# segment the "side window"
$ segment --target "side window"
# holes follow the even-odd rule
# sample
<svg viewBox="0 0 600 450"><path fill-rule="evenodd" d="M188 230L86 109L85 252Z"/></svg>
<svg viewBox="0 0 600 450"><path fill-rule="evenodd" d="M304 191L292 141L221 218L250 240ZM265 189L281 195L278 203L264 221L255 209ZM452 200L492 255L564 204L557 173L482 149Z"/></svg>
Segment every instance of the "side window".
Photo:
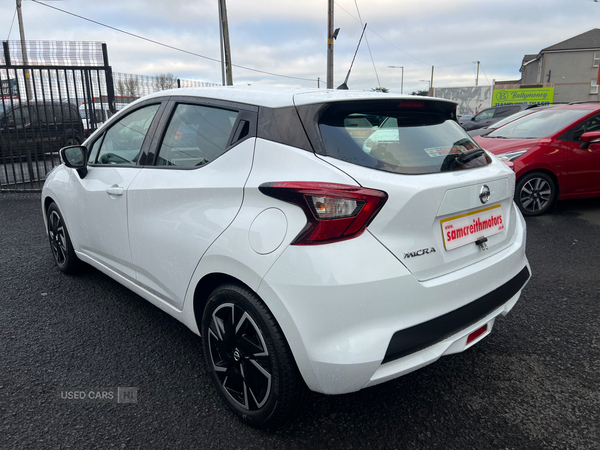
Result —
<svg viewBox="0 0 600 450"><path fill-rule="evenodd" d="M477 122L483 120L491 119L492 118L494 114L494 110L493 109L489 109L481 112L474 117L473 120Z"/></svg>
<svg viewBox="0 0 600 450"><path fill-rule="evenodd" d="M48 123L61 123L63 120L63 113L62 106L59 104L56 104L52 105L47 105L49 106L48 115ZM67 116L68 118L68 114L67 112Z"/></svg>
<svg viewBox="0 0 600 450"><path fill-rule="evenodd" d="M212 107L196 105L178 104L171 118L163 139L158 155L156 165L163 166L192 167L204 165L214 160L225 152L228 140L239 112Z"/></svg>
<svg viewBox="0 0 600 450"><path fill-rule="evenodd" d="M37 110L37 114L38 122L42 124L46 124L51 123L54 121L51 108L51 105L45 104L37 104L35 108Z"/></svg>
<svg viewBox="0 0 600 450"><path fill-rule="evenodd" d="M98 155L97 164L136 164L141 148L153 118L158 110L160 105L157 104L144 107L129 114L111 126L106 133L101 145Z"/></svg>
<svg viewBox="0 0 600 450"><path fill-rule="evenodd" d="M72 107L68 104L63 104L62 111L61 109L62 114L62 118L59 118L57 113L57 122L63 122L67 124L71 122L77 122L78 115L78 111L77 109Z"/></svg>
<svg viewBox="0 0 600 450"><path fill-rule="evenodd" d="M507 117L519 111L521 109L517 106L511 106L513 107L499 108L494 115L494 118L502 118Z"/></svg>
<svg viewBox="0 0 600 450"><path fill-rule="evenodd" d="M573 131L573 141L581 141L581 135L586 132L593 131L600 131L600 114L599 114L578 125Z"/></svg>
<svg viewBox="0 0 600 450"><path fill-rule="evenodd" d="M26 106L22 107L18 107L13 110L14 120L14 124L11 124L11 126L19 126L26 125L30 124L30 119L29 108ZM12 123L12 117L10 120Z"/></svg>
<svg viewBox="0 0 600 450"><path fill-rule="evenodd" d="M106 121L106 117L105 112L103 109L95 109L95 119L97 123L101 123L105 121Z"/></svg>

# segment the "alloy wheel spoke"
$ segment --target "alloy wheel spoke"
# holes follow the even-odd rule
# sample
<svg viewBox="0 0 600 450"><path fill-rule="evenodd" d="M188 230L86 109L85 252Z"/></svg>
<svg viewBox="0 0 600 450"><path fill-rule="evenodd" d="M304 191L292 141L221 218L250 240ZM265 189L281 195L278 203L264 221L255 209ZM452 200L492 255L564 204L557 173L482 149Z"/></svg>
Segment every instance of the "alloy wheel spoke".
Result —
<svg viewBox="0 0 600 450"><path fill-rule="evenodd" d="M248 391L257 407L262 407L268 398L271 384L271 374L268 372L254 360L249 360L244 363L245 380L248 387Z"/></svg>
<svg viewBox="0 0 600 450"><path fill-rule="evenodd" d="M208 329L208 346L215 374L226 393L240 406L249 410L255 410L261 408L268 400L271 389L271 362L263 335L256 323L248 313L236 305L230 303L219 306L213 313Z"/></svg>
<svg viewBox="0 0 600 450"><path fill-rule="evenodd" d="M533 199L530 197L526 197L524 200L522 197L521 202L522 204L524 209L528 210L533 210L531 209L530 209L530 205L533 203Z"/></svg>

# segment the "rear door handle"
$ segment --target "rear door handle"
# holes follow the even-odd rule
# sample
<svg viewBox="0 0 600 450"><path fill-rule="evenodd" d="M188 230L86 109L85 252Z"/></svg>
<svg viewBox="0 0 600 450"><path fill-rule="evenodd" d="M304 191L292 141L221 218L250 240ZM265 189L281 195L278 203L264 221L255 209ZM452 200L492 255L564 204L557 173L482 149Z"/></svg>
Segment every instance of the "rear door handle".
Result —
<svg viewBox="0 0 600 450"><path fill-rule="evenodd" d="M123 188L118 186L119 185L114 185L106 189L106 192L110 195L112 195L119 196L123 194Z"/></svg>

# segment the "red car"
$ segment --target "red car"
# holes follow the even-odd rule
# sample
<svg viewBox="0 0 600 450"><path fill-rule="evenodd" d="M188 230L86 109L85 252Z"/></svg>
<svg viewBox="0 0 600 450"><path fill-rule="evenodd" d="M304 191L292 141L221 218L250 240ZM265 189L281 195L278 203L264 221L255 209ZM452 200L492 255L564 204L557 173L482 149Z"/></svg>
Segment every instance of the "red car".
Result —
<svg viewBox="0 0 600 450"><path fill-rule="evenodd" d="M591 102L558 106L538 111L509 123L484 136L480 136L473 138L481 147L493 153L512 167L516 174L515 201L524 215L531 216L540 215L549 211L557 200L594 197L600 197L600 102Z"/></svg>

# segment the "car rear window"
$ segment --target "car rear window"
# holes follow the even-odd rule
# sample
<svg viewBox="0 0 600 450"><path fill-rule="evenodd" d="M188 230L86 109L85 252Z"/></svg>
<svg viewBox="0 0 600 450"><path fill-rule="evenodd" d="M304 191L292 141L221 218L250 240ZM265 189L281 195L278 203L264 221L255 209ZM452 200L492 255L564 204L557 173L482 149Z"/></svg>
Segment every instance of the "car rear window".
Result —
<svg viewBox="0 0 600 450"><path fill-rule="evenodd" d="M326 155L355 164L383 171L405 174L424 174L478 167L489 164L491 160L454 120L454 105L440 102L422 100L406 101L393 100L389 101L345 103L327 107L321 112L318 123Z"/></svg>
<svg viewBox="0 0 600 450"><path fill-rule="evenodd" d="M527 115L505 125L486 135L487 138L529 139L541 138L549 136L561 130L573 122L590 113L590 110L557 109L547 109Z"/></svg>

